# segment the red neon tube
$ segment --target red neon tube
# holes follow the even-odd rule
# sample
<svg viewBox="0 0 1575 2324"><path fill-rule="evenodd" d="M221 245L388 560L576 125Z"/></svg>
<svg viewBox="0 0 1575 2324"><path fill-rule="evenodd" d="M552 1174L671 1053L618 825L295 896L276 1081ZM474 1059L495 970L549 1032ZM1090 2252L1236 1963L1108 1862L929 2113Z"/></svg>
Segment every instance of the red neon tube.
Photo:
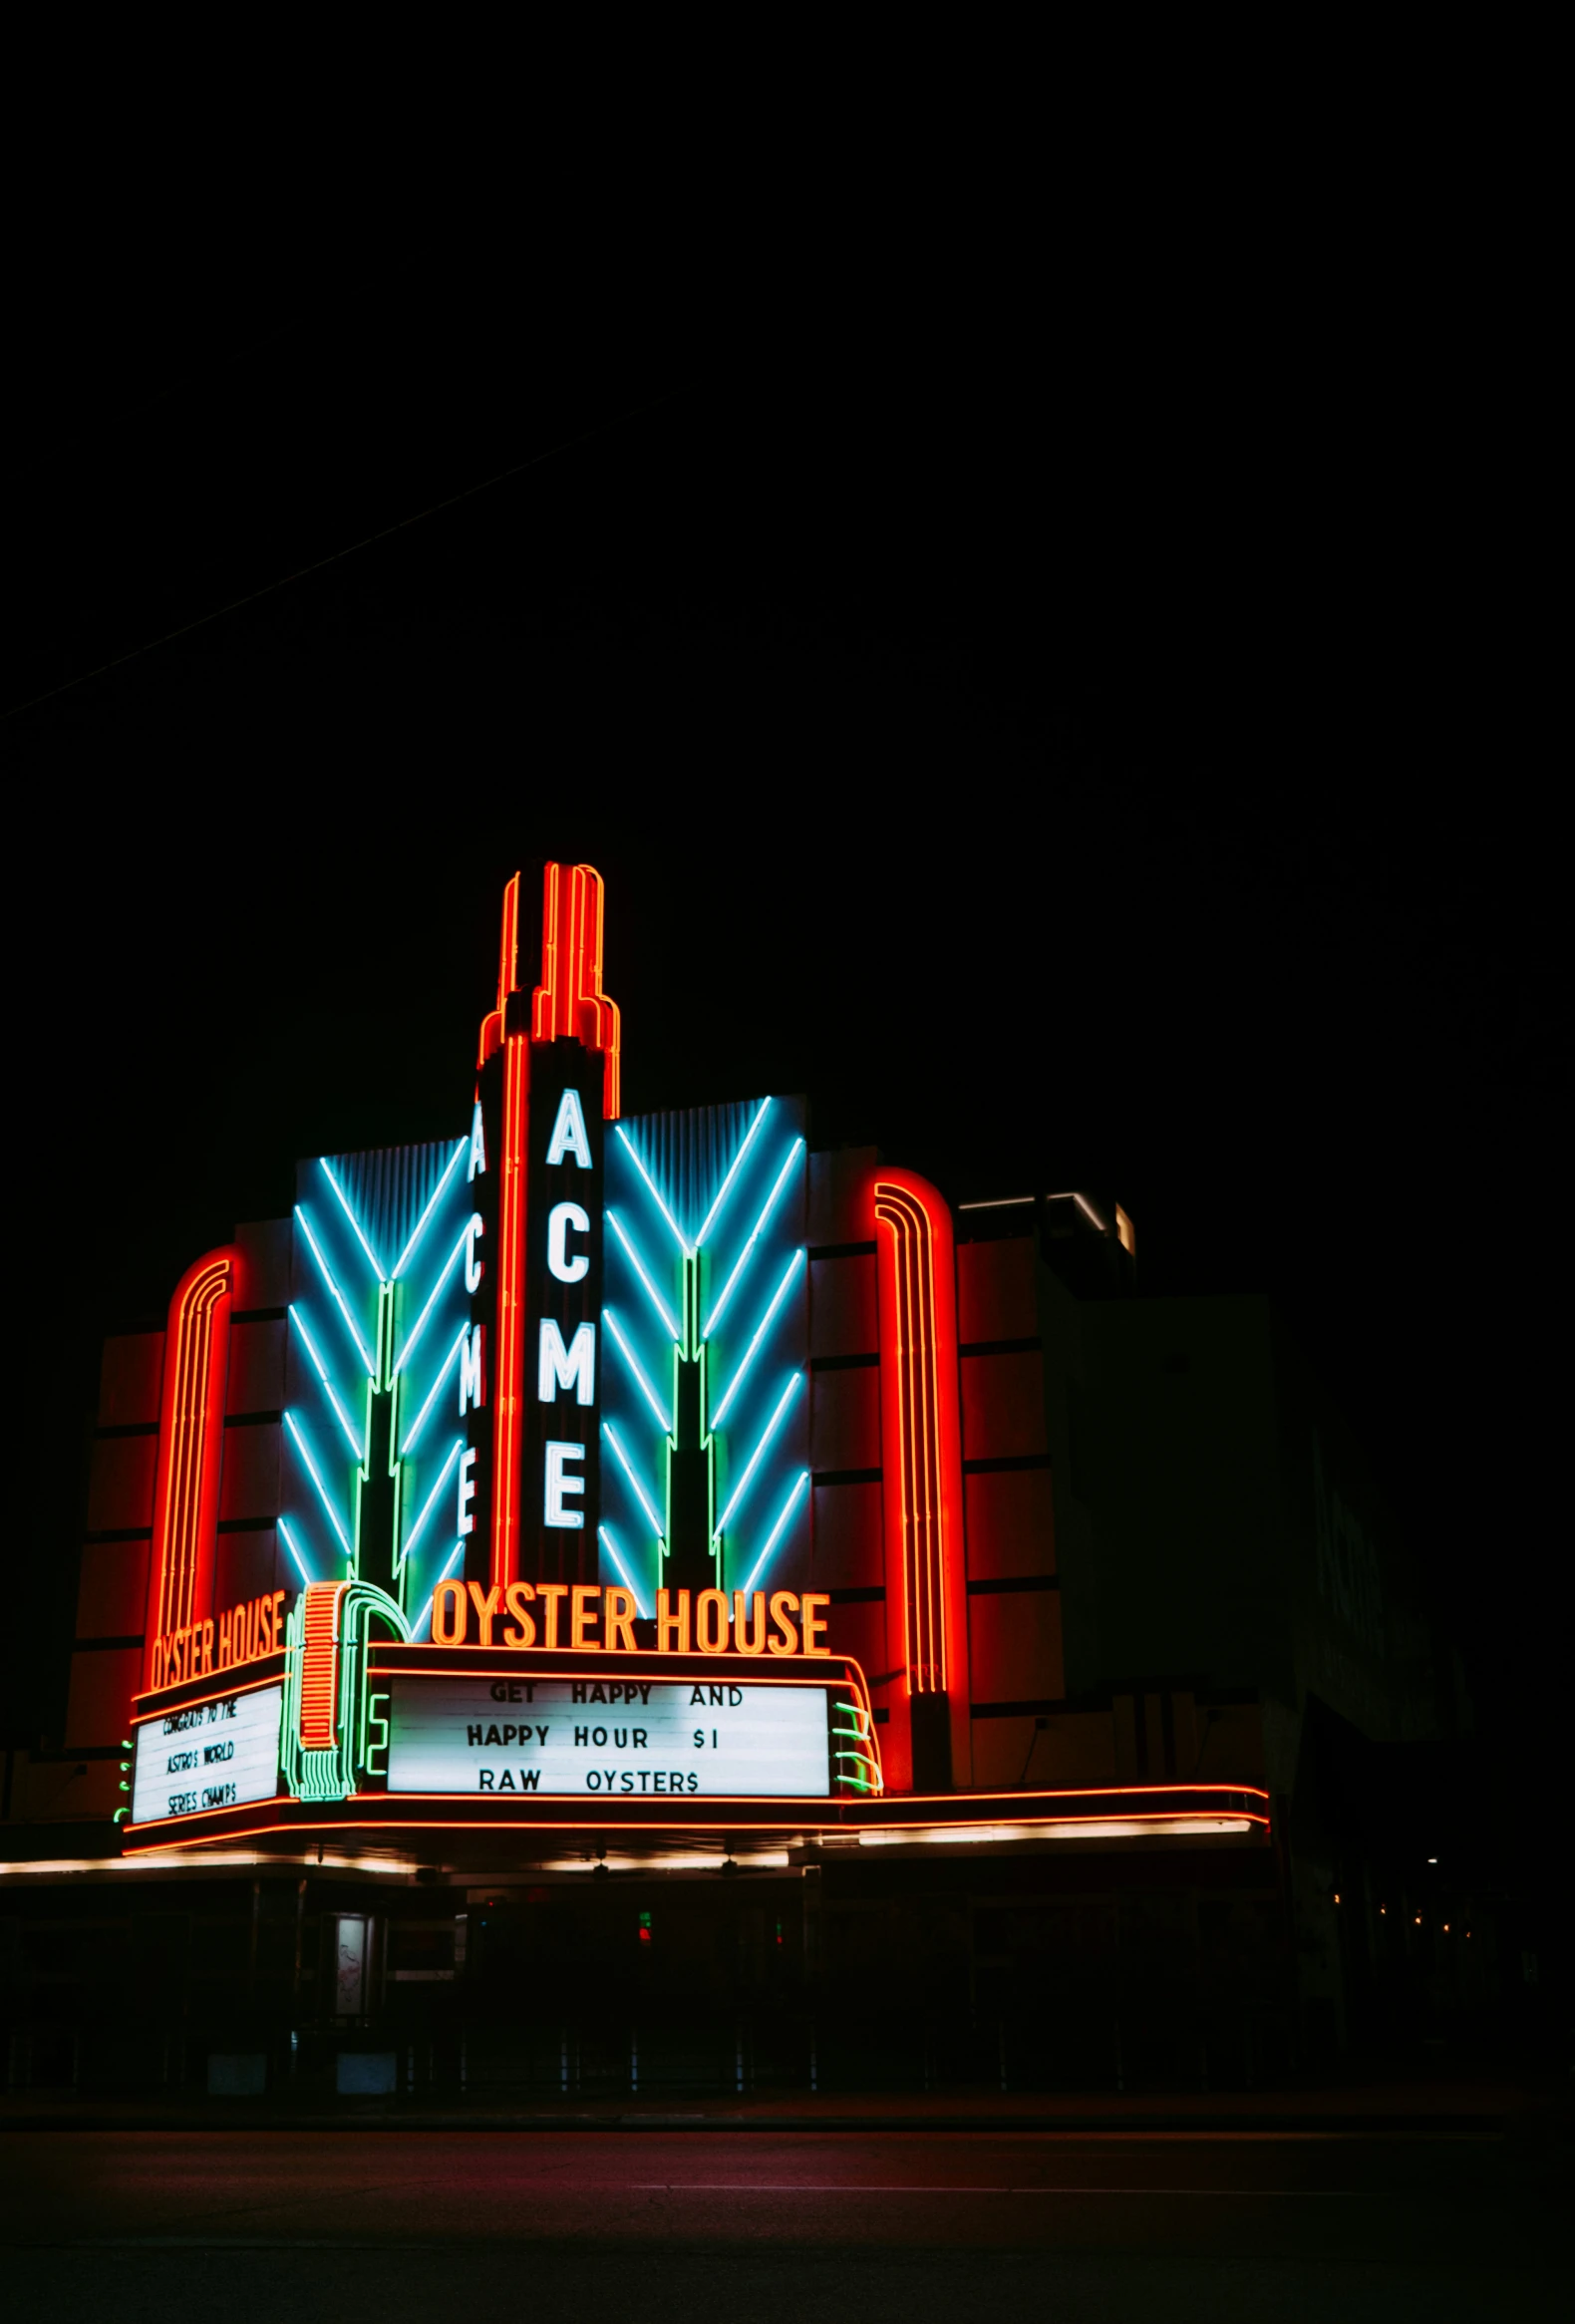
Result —
<svg viewBox="0 0 1575 2324"><path fill-rule="evenodd" d="M304 1592L303 1641L299 1702L299 1742L302 1749L331 1749L335 1747L340 1604L347 1582L309 1584Z"/></svg>
<svg viewBox="0 0 1575 2324"><path fill-rule="evenodd" d="M951 1667L966 1650L962 1532L962 1489L952 1233L949 1210L934 1186L908 1170L880 1171L873 1185L880 1315L882 1444L888 1589L895 1582L900 1594L906 1689L909 1694L951 1693L966 1674Z"/></svg>
<svg viewBox="0 0 1575 2324"><path fill-rule="evenodd" d="M184 1272L171 1298L167 1319L155 1501L152 1612L145 1649L145 1682L156 1684L155 1658L163 1640L203 1614L210 1603L216 1533L231 1297L237 1252L227 1247L204 1255Z"/></svg>
<svg viewBox="0 0 1575 2324"><path fill-rule="evenodd" d="M539 1042L572 1037L603 1058L603 1119L617 1120L620 1112L620 1012L602 991L603 957L604 884L599 873L587 864L566 867L550 862L544 868L541 980L533 995L532 1038Z"/></svg>
<svg viewBox="0 0 1575 2324"><path fill-rule="evenodd" d="M529 1041L522 1035L510 1035L504 1043L501 1176L498 1197L498 1244L495 1322L491 1583L505 1587L518 1577L521 1444L523 1415L522 1382L525 1287L524 1279L529 1074Z"/></svg>

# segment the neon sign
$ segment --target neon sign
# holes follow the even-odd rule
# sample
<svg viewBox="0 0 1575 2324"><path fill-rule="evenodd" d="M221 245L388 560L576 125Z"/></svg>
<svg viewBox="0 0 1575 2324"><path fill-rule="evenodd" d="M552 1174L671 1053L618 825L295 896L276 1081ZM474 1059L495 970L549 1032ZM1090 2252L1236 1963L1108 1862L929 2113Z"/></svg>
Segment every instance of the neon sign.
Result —
<svg viewBox="0 0 1575 2324"><path fill-rule="evenodd" d="M279 1651L283 1641L282 1607L288 1592L280 1589L246 1602L154 1641L152 1660L152 1686L155 1690L236 1667Z"/></svg>
<svg viewBox="0 0 1575 2324"><path fill-rule="evenodd" d="M154 1518L156 1618L149 1626L147 1678L157 1686L172 1655L177 1667L211 1667L213 1625L202 1608L211 1591L216 1530L228 1333L235 1252L212 1251L189 1267L172 1294L168 1315Z"/></svg>
<svg viewBox="0 0 1575 2324"><path fill-rule="evenodd" d="M380 1154L326 1157L300 1166L294 1215L294 1284L288 1314L280 1539L305 1583L358 1579L389 1591L409 1619L429 1600L435 1579L455 1557L464 1511L456 1469L466 1448L464 1433L452 1424L481 1392L479 1336L472 1341L467 1275L476 1264L477 1218L462 1163L472 1145L464 1139Z"/></svg>
<svg viewBox="0 0 1575 2324"><path fill-rule="evenodd" d="M800 1584L808 1579L807 1273L803 1226L807 1176L801 1106L794 1100L769 1099L620 1124L608 1145L606 1277L601 1545L608 1564L635 1592L645 1616L665 1588L753 1595L758 1585Z"/></svg>
<svg viewBox="0 0 1575 2324"><path fill-rule="evenodd" d="M279 1750L283 1687L276 1685L171 1711L142 1724L137 1731L133 1781L133 1820L135 1824L166 1819L182 1819L273 1798L279 1790Z"/></svg>
<svg viewBox="0 0 1575 2324"><path fill-rule="evenodd" d="M688 1680L461 1679L391 1679L387 1779L388 1792L505 1797L562 1794L607 1798L825 1797L832 1791L836 1688Z"/></svg>
<svg viewBox="0 0 1575 2324"><path fill-rule="evenodd" d="M433 1607L432 1643L445 1647L474 1644L528 1648L540 1643L550 1650L598 1648L628 1655L644 1651L633 1633L638 1604L631 1588L615 1585L515 1581L505 1587L440 1582ZM768 1594L723 1591L658 1591L654 1641L658 1654L829 1655L823 1642L829 1593L778 1591Z"/></svg>

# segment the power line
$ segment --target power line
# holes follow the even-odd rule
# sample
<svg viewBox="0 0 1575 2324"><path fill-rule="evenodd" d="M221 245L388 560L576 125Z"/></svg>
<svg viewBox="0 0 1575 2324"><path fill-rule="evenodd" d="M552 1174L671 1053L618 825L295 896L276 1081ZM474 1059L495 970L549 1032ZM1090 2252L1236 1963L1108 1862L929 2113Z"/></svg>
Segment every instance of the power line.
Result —
<svg viewBox="0 0 1575 2324"><path fill-rule="evenodd" d="M302 567L81 673L1 714L8 721L254 603L425 520L631 422L672 399L679 392L676 387L534 455Z"/></svg>

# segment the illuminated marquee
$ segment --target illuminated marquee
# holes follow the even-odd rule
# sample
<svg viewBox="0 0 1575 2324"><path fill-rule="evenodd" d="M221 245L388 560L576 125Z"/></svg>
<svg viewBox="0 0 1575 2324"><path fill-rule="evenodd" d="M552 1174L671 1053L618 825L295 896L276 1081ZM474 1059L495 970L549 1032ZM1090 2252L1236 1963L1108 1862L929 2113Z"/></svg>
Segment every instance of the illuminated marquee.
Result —
<svg viewBox="0 0 1575 2324"><path fill-rule="evenodd" d="M146 1721L137 1730L133 1776L133 1822L177 1821L274 1798L278 1792L283 1687L276 1685L174 1709Z"/></svg>
<svg viewBox="0 0 1575 2324"><path fill-rule="evenodd" d="M537 1770L535 1785L656 1799L759 1788L762 1797L880 1792L879 1754L867 1687L826 1645L828 1592L809 1588L807 1155L802 1102L770 1097L686 1113L620 1120L618 1011L602 990L603 883L590 866L547 865L542 878L539 982L521 985L522 882L505 889L496 1002L481 1024L471 1127L463 1139L379 1154L320 1157L300 1165L293 1222L279 1538L301 1586L213 1619L185 1620L211 1526L231 1255L211 1253L179 1285L170 1318L178 1387L159 1513L166 1628L151 1659L144 1723L174 1715L160 1700L260 1656L281 1658L278 1782L294 1800L340 1804L384 1786L402 1794L425 1699L414 1673L375 1691L368 1675L378 1655L489 1651L614 1657L644 1673L603 1683L646 1690L643 1752L661 1746L663 1761ZM671 1755L677 1709L720 1682L678 1676L696 1660L727 1667L707 1772ZM828 1681L765 1686L750 1664L822 1663Z"/></svg>
<svg viewBox="0 0 1575 2324"><path fill-rule="evenodd" d="M650 1798L830 1797L837 1734L860 1739L856 1701L825 1687L630 1678L513 1680L393 1678L389 1683L387 1786L390 1793Z"/></svg>
<svg viewBox="0 0 1575 2324"><path fill-rule="evenodd" d="M948 1204L916 1173L860 1162L847 1179L837 1243L810 1250L811 1177L804 1102L777 1095L628 1119L621 1113L619 1013L603 989L604 887L591 866L546 865L540 893L539 980L520 980L535 941L519 876L504 891L496 998L480 1025L469 1122L441 1142L302 1162L289 1228L289 1294L250 1295L241 1246L209 1252L182 1275L169 1306L155 1479L152 1581L127 1837L140 1847L298 1827L599 1823L812 1826L806 1804L846 1826L890 1816L896 1795L926 1795L932 1820L968 1781L972 1680L955 1261ZM218 1566L231 1326L282 1335L282 1412L239 1412L280 1431L274 1587L254 1561ZM814 1267L862 1269L857 1341L810 1357ZM865 1415L855 1467L810 1465L824 1438L814 1374L858 1367L842 1409ZM857 1574L814 1509L820 1486L866 1496ZM1178 1805L1133 1808L1166 1829Z"/></svg>

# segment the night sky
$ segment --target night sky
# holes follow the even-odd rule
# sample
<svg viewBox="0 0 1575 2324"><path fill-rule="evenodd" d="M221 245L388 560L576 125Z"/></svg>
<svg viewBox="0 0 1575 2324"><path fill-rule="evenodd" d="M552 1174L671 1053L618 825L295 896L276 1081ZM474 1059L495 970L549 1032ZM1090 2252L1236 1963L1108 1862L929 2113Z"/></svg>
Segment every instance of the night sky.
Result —
<svg viewBox="0 0 1575 2324"><path fill-rule="evenodd" d="M109 251L67 314L45 305L24 384L8 666L13 1138L17 1174L23 1490L10 1531L9 1741L60 1740L99 1345L106 1330L158 1322L179 1269L243 1218L287 1210L296 1156L455 1134L467 1117L476 1023L492 997L501 883L547 854L596 862L608 881L607 989L623 1009L627 1110L806 1089L817 1140L868 1140L961 1196L1088 1182L1117 1194L1136 1222L1143 1289L1271 1291L1352 1417L1462 1637L1493 1785L1518 1785L1557 1725L1555 1410L1545 1317L1563 1236L1551 1149L1556 822L1539 665L1547 630L1522 551L1527 437L1509 426L1517 342L1498 388L1449 361L1459 296L1426 268L1386 296L1376 279L1192 272L1084 313L1057 284L923 270L716 294L689 316L646 281L460 283L430 250L305 290L283 277L150 294Z"/></svg>

